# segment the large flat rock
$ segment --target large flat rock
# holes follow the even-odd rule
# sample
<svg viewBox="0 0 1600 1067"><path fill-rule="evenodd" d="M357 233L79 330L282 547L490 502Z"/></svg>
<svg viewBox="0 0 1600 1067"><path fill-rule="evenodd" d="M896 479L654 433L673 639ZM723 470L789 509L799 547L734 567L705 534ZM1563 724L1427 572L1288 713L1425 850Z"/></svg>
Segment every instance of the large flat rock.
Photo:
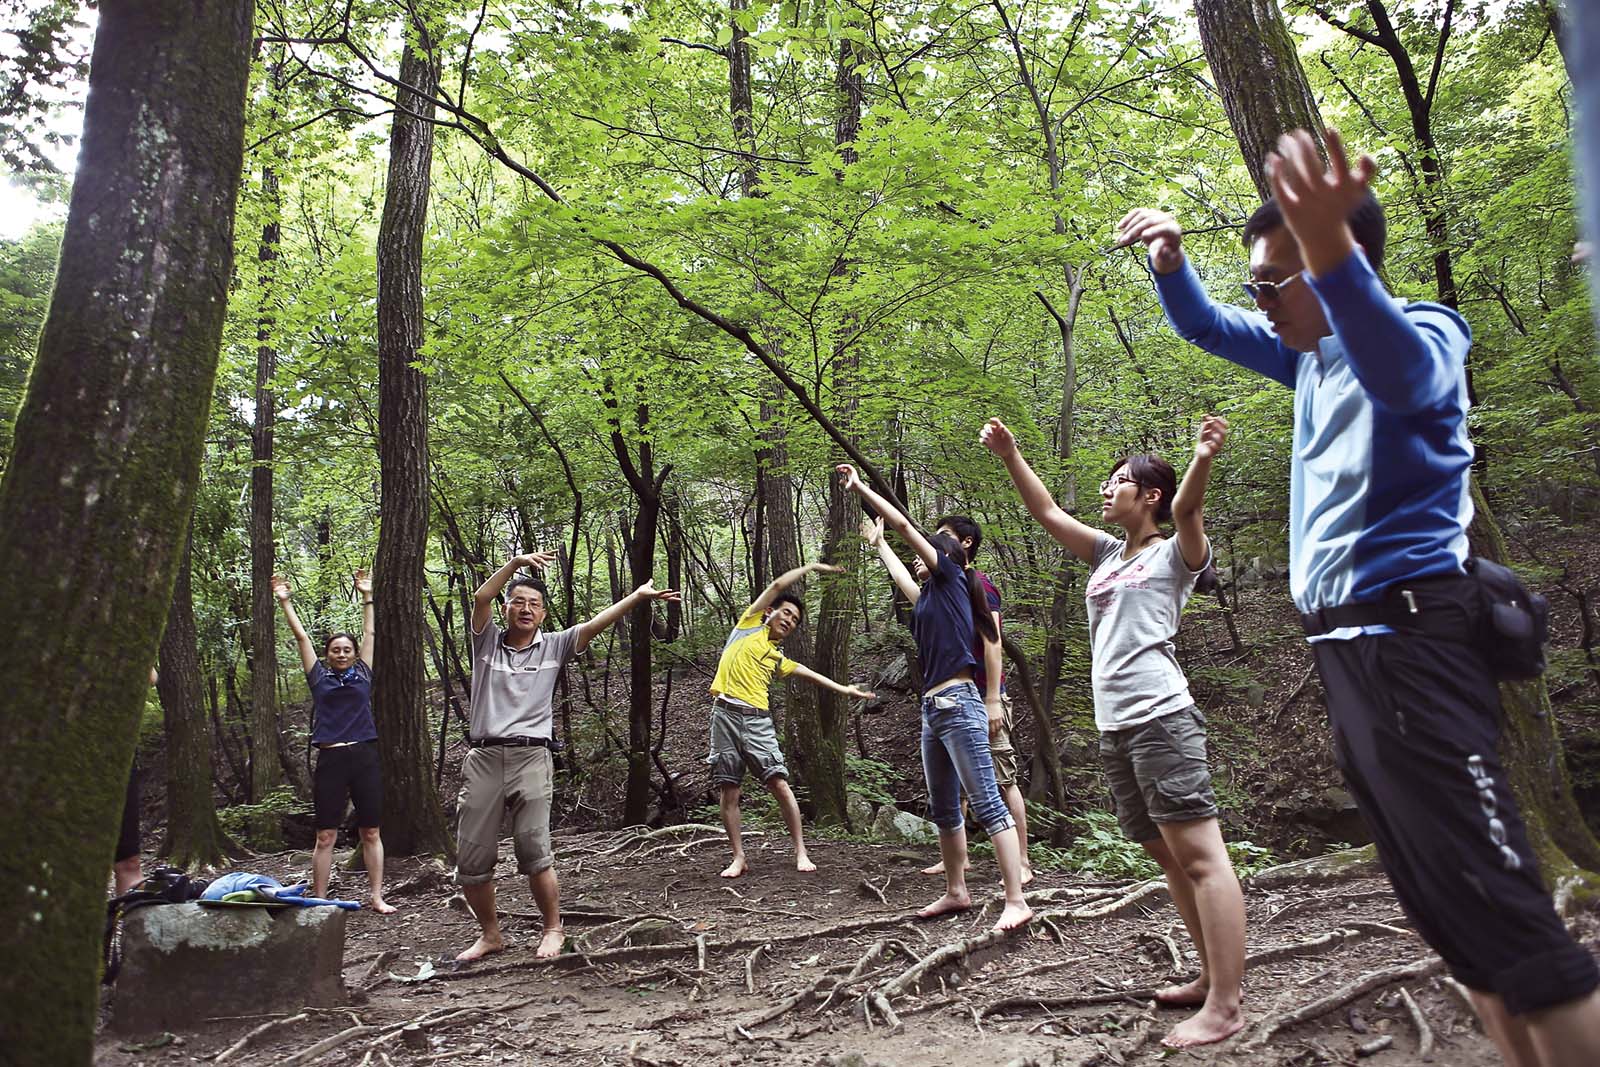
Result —
<svg viewBox="0 0 1600 1067"><path fill-rule="evenodd" d="M193 903L141 907L124 918L122 965L112 997L110 1027L119 1033L134 1034L190 1028L206 1018L268 1013L310 1006L337 1006L348 1002L342 978L346 912L335 907L251 908L209 908Z"/></svg>

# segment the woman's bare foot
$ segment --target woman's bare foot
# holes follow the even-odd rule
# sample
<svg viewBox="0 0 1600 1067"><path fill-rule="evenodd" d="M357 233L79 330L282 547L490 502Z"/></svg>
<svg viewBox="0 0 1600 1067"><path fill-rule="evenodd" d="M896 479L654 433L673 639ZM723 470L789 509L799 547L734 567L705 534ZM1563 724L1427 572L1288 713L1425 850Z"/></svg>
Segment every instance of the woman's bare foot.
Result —
<svg viewBox="0 0 1600 1067"><path fill-rule="evenodd" d="M455 959L459 962L471 962L501 951L505 948L503 941L498 935L493 936L483 935L470 947L457 955Z"/></svg>
<svg viewBox="0 0 1600 1067"><path fill-rule="evenodd" d="M368 907L372 910L380 914L390 914L395 913L398 909L384 901L381 896L373 896L368 903Z"/></svg>
<svg viewBox="0 0 1600 1067"><path fill-rule="evenodd" d="M1034 915L1033 911L1024 901L1015 903L1007 902L1001 914L995 924L994 929L1003 931L1015 929L1027 923Z"/></svg>
<svg viewBox="0 0 1600 1067"><path fill-rule="evenodd" d="M796 870L802 873L811 873L817 870L816 864L810 860L808 855L804 851L797 853L796 862Z"/></svg>
<svg viewBox="0 0 1600 1067"><path fill-rule="evenodd" d="M969 892L964 889L957 893L948 892L936 901L920 910L918 914L920 918L926 919L967 910L972 904Z"/></svg>
<svg viewBox="0 0 1600 1067"><path fill-rule="evenodd" d="M1034 880L1035 874L1031 866L1026 863L1022 865L1020 879L1020 885L1026 886Z"/></svg>
<svg viewBox="0 0 1600 1067"><path fill-rule="evenodd" d="M1209 981L1204 976L1185 984L1168 986L1156 991L1154 998L1161 1007L1197 1007L1204 1004L1209 993Z"/></svg>
<svg viewBox="0 0 1600 1067"><path fill-rule="evenodd" d="M1237 1007L1229 1010L1208 1005L1199 1012L1176 1026L1162 1041L1163 1045L1173 1048L1188 1048L1222 1041L1241 1030L1246 1025L1242 1014Z"/></svg>
<svg viewBox="0 0 1600 1067"><path fill-rule="evenodd" d="M747 862L744 856L740 855L733 860L727 868L720 872L720 877L730 879L741 877L747 872Z"/></svg>
<svg viewBox="0 0 1600 1067"><path fill-rule="evenodd" d="M945 872L945 866L942 860L931 866L922 869L920 873L924 875L943 875ZM963 869L964 873L970 870L970 861Z"/></svg>
<svg viewBox="0 0 1600 1067"><path fill-rule="evenodd" d="M561 926L545 929L536 951L536 958L545 959L555 957L561 952L565 942L564 932Z"/></svg>

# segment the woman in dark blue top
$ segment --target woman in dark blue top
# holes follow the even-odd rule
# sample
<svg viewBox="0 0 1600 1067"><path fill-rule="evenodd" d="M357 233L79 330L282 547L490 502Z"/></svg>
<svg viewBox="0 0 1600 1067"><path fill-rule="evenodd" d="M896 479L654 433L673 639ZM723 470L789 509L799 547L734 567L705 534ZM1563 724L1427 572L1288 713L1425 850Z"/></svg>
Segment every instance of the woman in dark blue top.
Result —
<svg viewBox="0 0 1600 1067"><path fill-rule="evenodd" d="M1011 929L1026 923L1033 915L1022 895L1020 845L1015 825L996 784L990 747L991 723L1003 722L997 671L991 672L990 693L980 694L973 680L977 662L972 652L980 633L986 646L999 640L984 590L964 566L965 554L958 540L946 532L926 537L898 508L862 483L852 465L837 466L843 487L856 493L904 538L929 571L929 579L915 603L912 626L925 686L922 701L922 756L929 793L929 816L938 828L946 881L946 894L918 914L926 918L970 908L972 899L965 883L967 848L959 795L964 791L994 846L1005 889L1005 905L995 929Z"/></svg>
<svg viewBox="0 0 1600 1067"><path fill-rule="evenodd" d="M384 855L380 832L383 797L381 771L371 704L374 615L371 580L366 569L356 571L353 581L363 600L363 634L358 651L354 636L340 631L329 636L324 645L325 662L318 660L312 643L294 609L288 580L275 574L271 585L297 643L313 701L312 742L318 750L313 787L316 842L313 854L313 897L326 897L330 877L333 848L348 800L353 801L370 885L370 908L383 914L395 911L382 897Z"/></svg>

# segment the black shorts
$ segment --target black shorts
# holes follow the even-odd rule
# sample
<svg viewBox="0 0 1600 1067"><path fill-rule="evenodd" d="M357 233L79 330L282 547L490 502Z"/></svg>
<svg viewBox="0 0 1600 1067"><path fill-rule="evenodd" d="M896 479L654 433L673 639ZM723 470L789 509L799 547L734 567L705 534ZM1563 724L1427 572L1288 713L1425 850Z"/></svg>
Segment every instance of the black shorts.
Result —
<svg viewBox="0 0 1600 1067"><path fill-rule="evenodd" d="M1399 632L1313 643L1314 657L1326 691L1336 760L1374 836L1379 855L1402 909L1459 981L1470 988L1499 995L1513 1015L1552 1007L1588 994L1600 984L1595 960L1572 939L1550 902L1498 755L1501 711L1498 690L1477 647L1466 640ZM1466 585L1428 582L1429 592L1415 594L1426 612L1434 599L1432 618L1460 619L1462 638L1471 633L1476 592Z"/></svg>
<svg viewBox="0 0 1600 1067"><path fill-rule="evenodd" d="M314 824L317 830L336 829L343 823L346 799L353 801L358 828L381 826L383 795L380 761L376 740L351 745L318 750L313 782Z"/></svg>
<svg viewBox="0 0 1600 1067"><path fill-rule="evenodd" d="M140 769L136 762L131 769L127 786L121 825L114 861L119 862L139 856L141 848L140 825L140 811L142 786Z"/></svg>

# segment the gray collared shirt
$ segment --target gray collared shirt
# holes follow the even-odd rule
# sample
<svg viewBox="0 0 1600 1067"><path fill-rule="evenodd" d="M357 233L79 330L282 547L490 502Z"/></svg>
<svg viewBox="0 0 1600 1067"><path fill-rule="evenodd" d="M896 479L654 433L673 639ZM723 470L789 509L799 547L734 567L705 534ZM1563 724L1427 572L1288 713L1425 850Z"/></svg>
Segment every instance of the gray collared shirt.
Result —
<svg viewBox="0 0 1600 1067"><path fill-rule="evenodd" d="M503 629L491 619L482 632L472 634L473 668L471 684L470 731L473 740L513 737L552 737L553 694L563 666L576 654L579 627L575 626L555 633L536 632L532 644L521 650L511 649L503 642Z"/></svg>

